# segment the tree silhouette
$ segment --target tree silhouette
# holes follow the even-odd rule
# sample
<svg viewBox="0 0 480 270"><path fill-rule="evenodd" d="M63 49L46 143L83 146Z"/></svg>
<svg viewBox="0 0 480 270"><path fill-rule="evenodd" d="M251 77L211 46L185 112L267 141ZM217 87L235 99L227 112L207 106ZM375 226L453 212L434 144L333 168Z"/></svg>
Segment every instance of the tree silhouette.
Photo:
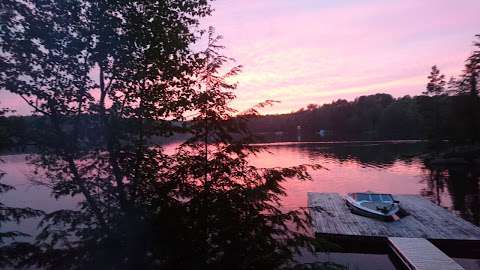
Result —
<svg viewBox="0 0 480 270"><path fill-rule="evenodd" d="M452 79L449 83L449 91L455 95L453 100L451 103L452 108L451 117L452 127L458 131L456 137L460 140L472 143L478 142L480 138L480 134L478 130L480 129L480 104L478 80L480 69L480 41L474 41L474 50L471 55L467 58L464 71L458 79ZM480 35L476 35L476 39L480 39Z"/></svg>
<svg viewBox="0 0 480 270"><path fill-rule="evenodd" d="M445 120L443 116L445 107L441 105L443 105L446 94L446 85L445 76L442 74L435 64L432 68L430 74L428 77L429 81L426 86L426 90L422 93L427 96L431 96L431 98L423 99L420 104L422 113L425 119L427 119L426 124L427 135L429 139L435 143L437 143L445 136L441 136L444 134L443 129Z"/></svg>
<svg viewBox="0 0 480 270"><path fill-rule="evenodd" d="M474 42L475 50L467 60L463 76L463 87L458 91L466 93L469 97L466 105L468 112L468 125L470 137L470 141L473 143L477 142L480 138L480 131L479 133L480 125L480 106L479 87L478 82L480 71L480 41L476 40L478 41ZM480 39L480 35L476 35L477 38Z"/></svg>
<svg viewBox="0 0 480 270"><path fill-rule="evenodd" d="M430 75L428 77L429 81L426 87L426 91L423 93L426 95L440 95L444 94L445 90L446 81L445 80L445 76L442 74L440 72L436 65L435 64L432 68Z"/></svg>
<svg viewBox="0 0 480 270"><path fill-rule="evenodd" d="M306 232L308 217L304 211L282 211L278 200L285 193L281 185L286 178L309 179L306 166L265 169L252 167L247 161L248 156L260 150L248 144L252 139L244 123L255 113L254 109L236 117L228 104L234 97L235 84L230 84L228 79L239 71L238 66L223 74L219 74L229 59L222 55L212 30L208 30L208 44L205 50L193 51L193 45L199 45L204 32L198 28L198 19L211 13L208 1L89 1L85 0L28 2L29 1L2 1L1 56L5 65L0 72L1 87L21 97L40 117L33 132L38 154L31 156L31 161L38 169L37 181L50 186L55 197L74 196L83 198L77 209L65 209L46 214L40 225L41 231L36 238L35 247L22 255L19 266L33 266L49 269L147 269L156 268L179 269L271 269L290 266L293 254L302 247L311 248L312 240ZM156 139L174 134L182 133L190 137L172 153L167 153Z"/></svg>
<svg viewBox="0 0 480 270"><path fill-rule="evenodd" d="M32 251L34 249L31 245L24 242L14 242L19 237L28 237L29 235L20 231L13 230L4 230L1 223L12 222L20 223L21 220L29 218L39 217L45 214L41 211L26 207L22 208L9 206L0 201L0 268L13 267L18 263L19 254ZM9 110L5 108L0 108L0 151L5 150L8 144L4 143L9 140L8 131L3 128L6 127L4 122L5 118L4 116ZM1 182L1 181L5 174L0 168L0 195L7 192L16 189L12 186ZM3 162L0 158L0 164Z"/></svg>

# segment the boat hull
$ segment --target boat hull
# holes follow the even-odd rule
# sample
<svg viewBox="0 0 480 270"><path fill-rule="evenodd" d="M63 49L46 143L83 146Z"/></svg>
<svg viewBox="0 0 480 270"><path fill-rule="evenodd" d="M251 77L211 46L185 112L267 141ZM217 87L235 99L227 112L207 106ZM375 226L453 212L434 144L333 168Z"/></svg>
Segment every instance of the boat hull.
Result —
<svg viewBox="0 0 480 270"><path fill-rule="evenodd" d="M390 209L386 212L378 210L373 210L363 206L358 203L352 198L347 196L345 200L346 203L352 213L364 216L381 220L386 221L394 221L399 219L398 214L400 210L400 206L396 203L392 204Z"/></svg>
<svg viewBox="0 0 480 270"><path fill-rule="evenodd" d="M385 221L393 221L397 220L396 215L398 211L397 210L394 214L388 215L382 215L370 212L359 208L354 205L350 204L347 200L347 205L352 213L363 216L377 219Z"/></svg>

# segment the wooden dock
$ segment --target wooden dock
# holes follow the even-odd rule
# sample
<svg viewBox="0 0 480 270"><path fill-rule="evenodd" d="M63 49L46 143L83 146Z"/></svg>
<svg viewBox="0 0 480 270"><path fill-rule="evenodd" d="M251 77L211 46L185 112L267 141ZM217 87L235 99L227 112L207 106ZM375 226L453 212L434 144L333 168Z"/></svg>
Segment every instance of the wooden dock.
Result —
<svg viewBox="0 0 480 270"><path fill-rule="evenodd" d="M337 193L308 193L308 204L313 224L313 229L317 235L324 235L327 239L350 240L360 242L367 240L386 242L406 268L414 270L459 270L463 268L433 244L447 243L447 247L454 247L459 243L464 246L473 246L476 251L480 245L480 228L456 216L448 210L434 204L418 195L394 195L395 199L400 201L400 207L409 214L396 221L387 222L353 214L347 206L343 198Z"/></svg>
<svg viewBox="0 0 480 270"><path fill-rule="evenodd" d="M368 237L380 237L385 238L390 237L423 238L431 240L450 240L473 241L480 241L480 228L456 216L448 210L434 204L428 200L416 195L394 195L395 199L399 200L402 208L410 214L395 222L386 222L353 214L346 205L343 198L337 193L308 193L308 204L313 221L314 231L318 234L357 237L363 238Z"/></svg>
<svg viewBox="0 0 480 270"><path fill-rule="evenodd" d="M422 238L407 238L389 237L388 239L390 246L397 256L404 264L408 269L417 270L463 270L464 268L437 248L427 240Z"/></svg>

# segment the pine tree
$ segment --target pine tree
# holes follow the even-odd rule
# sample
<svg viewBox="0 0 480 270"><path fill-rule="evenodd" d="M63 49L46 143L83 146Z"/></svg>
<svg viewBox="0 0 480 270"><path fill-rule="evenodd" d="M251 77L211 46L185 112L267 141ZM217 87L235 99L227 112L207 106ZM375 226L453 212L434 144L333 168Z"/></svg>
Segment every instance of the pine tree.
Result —
<svg viewBox="0 0 480 270"><path fill-rule="evenodd" d="M444 122L442 110L446 109L442 105L442 104L446 95L446 85L445 76L442 74L435 64L432 68L429 77L428 75L429 82L427 83L426 90L422 93L428 97L421 103L423 116L426 120L426 129L428 138L435 143L439 142L444 135L443 128Z"/></svg>
<svg viewBox="0 0 480 270"><path fill-rule="evenodd" d="M209 31L208 45L205 50L192 51L204 35L198 24L199 19L209 14L211 9L208 1L199 0L179 1L93 1L83 0L61 1L48 0L40 2L7 0L1 2L1 58L5 64L0 73L0 87L18 95L41 117L35 133L38 155L32 156L30 161L43 173L36 176L51 188L54 197L75 196L83 198L78 209L57 211L47 214L40 224L41 232L36 238L38 250L22 254L22 266L34 266L46 269L226 269L272 269L289 265L295 252L301 247L311 248L311 239L305 231L309 216L302 211L282 211L278 201L285 192L281 184L288 178L309 179L306 166L266 169L252 167L247 161L248 156L259 149L249 145L250 137L244 122L255 110L236 118L228 104L234 97L235 84L230 84L227 79L240 71L236 66L225 74L218 74L230 58L221 55L213 31ZM167 153L159 141L176 133L190 137L173 154Z"/></svg>
<svg viewBox="0 0 480 270"><path fill-rule="evenodd" d="M445 77L442 73L441 75L440 71L435 64L432 68L430 75L428 76L429 82L426 87L426 90L422 93L426 95L435 96L445 94L445 86L446 84Z"/></svg>
<svg viewBox="0 0 480 270"><path fill-rule="evenodd" d="M468 113L467 118L469 123L468 125L470 141L473 143L477 142L480 138L480 107L479 86L478 82L480 73L480 41L474 41L474 46L475 50L468 59L467 59L463 76L463 82L460 91L469 96L468 100L466 105L468 109ZM475 36L480 40L480 34Z"/></svg>

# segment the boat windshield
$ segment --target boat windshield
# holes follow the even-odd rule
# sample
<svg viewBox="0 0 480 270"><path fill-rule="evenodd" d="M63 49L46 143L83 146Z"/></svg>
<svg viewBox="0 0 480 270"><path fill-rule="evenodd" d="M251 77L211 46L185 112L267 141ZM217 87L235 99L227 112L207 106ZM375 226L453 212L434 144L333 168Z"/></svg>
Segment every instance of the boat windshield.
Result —
<svg viewBox="0 0 480 270"><path fill-rule="evenodd" d="M355 200L358 201L370 201L369 194L362 193L358 193L356 194L355 195Z"/></svg>
<svg viewBox="0 0 480 270"><path fill-rule="evenodd" d="M386 202L393 202L393 199L391 195L387 194L382 194L381 196L383 201Z"/></svg>
<svg viewBox="0 0 480 270"><path fill-rule="evenodd" d="M382 200L382 199L380 195L380 194L370 194L371 200L372 201L377 202L381 202Z"/></svg>
<svg viewBox="0 0 480 270"><path fill-rule="evenodd" d="M389 194L376 194L360 193L357 193L353 194L354 199L359 202L364 201L380 202L391 203L394 201L392 196Z"/></svg>

